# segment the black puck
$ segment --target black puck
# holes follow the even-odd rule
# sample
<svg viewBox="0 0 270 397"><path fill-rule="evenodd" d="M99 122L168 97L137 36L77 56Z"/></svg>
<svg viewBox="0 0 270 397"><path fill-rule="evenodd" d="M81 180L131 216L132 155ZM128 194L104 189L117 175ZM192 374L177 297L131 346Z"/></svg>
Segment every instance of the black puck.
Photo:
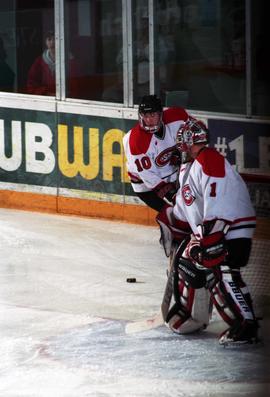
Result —
<svg viewBox="0 0 270 397"><path fill-rule="evenodd" d="M127 277L126 282L131 283L136 283L136 278L128 278Z"/></svg>

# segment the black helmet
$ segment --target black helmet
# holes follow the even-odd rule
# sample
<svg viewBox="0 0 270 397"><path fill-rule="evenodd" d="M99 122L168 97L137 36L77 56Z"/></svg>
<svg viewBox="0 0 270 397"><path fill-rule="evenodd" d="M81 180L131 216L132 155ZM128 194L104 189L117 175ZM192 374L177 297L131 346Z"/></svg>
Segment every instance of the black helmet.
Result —
<svg viewBox="0 0 270 397"><path fill-rule="evenodd" d="M153 133L157 132L161 127L162 125L162 113L163 109L162 106L161 99L156 96L158 95L145 95L147 96L143 96L139 106L138 115L139 113L139 121L140 125L145 131ZM147 126L145 123L144 119L144 115L148 113L160 113L158 123L154 126Z"/></svg>
<svg viewBox="0 0 270 397"><path fill-rule="evenodd" d="M146 114L144 113L162 112L162 106L161 99L156 96L158 95L146 95L144 96L143 96L139 106L139 113Z"/></svg>

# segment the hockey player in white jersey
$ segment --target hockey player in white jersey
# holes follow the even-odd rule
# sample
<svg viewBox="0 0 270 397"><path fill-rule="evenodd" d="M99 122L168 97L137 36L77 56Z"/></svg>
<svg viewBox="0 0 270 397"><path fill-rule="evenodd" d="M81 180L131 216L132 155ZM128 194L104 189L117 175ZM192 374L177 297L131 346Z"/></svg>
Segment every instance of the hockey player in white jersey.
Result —
<svg viewBox="0 0 270 397"><path fill-rule="evenodd" d="M161 101L156 95L146 95L141 100L138 111L138 122L124 137L123 141L125 153L127 161L127 168L133 189L137 196L150 207L159 212L167 201L172 202L176 192L176 185L179 166L179 153L176 149L176 135L179 128L187 119L188 115L186 111L179 107L163 109Z"/></svg>
<svg viewBox="0 0 270 397"><path fill-rule="evenodd" d="M207 147L208 139L208 131L203 122L190 118L185 124L181 126L177 135L177 146L185 159L180 167L179 180L179 188L173 210L168 207L165 215L163 210L163 221L170 227L190 227L191 235L190 241L186 245L184 251L176 255L175 265L175 294L176 302L169 312L166 320L167 324L174 332L181 333L181 328L190 315L192 309L194 289L205 287L210 291L212 301L223 320L230 326L222 334L218 340L221 345L235 344L256 343L258 326L252 306L252 300L247 287L241 276L241 268L247 265L249 258L256 219L247 188L241 177L221 154L214 149Z"/></svg>
<svg viewBox="0 0 270 397"><path fill-rule="evenodd" d="M181 156L176 147L176 137L179 129L189 117L186 111L180 107L175 107L163 109L161 101L156 95L147 95L142 98L139 106L138 113L139 122L125 135L123 140L124 148L127 160L127 168L133 189L137 196L149 206L158 212L156 219L161 231L161 235L160 242L163 246L167 256L173 258L175 247L174 240L182 240L191 233L189 225L182 225L180 227L168 229L162 221L167 212L167 207L172 208L178 186L178 176L180 160ZM189 319L181 329L183 333L200 329L206 325L209 321L208 309L198 310L197 304L193 306L193 310ZM195 294L200 296L199 301L210 299L201 290ZM169 264L168 275L171 271L171 265L172 261L170 260ZM197 303L198 301L194 294L192 299ZM173 238L170 229L174 229Z"/></svg>

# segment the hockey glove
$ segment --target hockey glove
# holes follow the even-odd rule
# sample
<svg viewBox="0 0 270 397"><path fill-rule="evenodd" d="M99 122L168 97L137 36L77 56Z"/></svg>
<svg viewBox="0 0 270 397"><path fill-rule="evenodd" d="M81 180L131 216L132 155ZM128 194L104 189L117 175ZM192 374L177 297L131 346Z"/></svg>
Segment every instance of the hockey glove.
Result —
<svg viewBox="0 0 270 397"><path fill-rule="evenodd" d="M175 183L170 182L168 183L163 183L161 184L155 189L156 193L160 198L165 199L170 203L174 204L175 202L175 198L177 190L175 184Z"/></svg>
<svg viewBox="0 0 270 397"><path fill-rule="evenodd" d="M210 221L206 222L202 225L197 225L197 229L199 233L200 237L200 245L201 249L200 258L200 264L207 268L211 268L221 264L223 262L224 262L228 253L226 243L225 236L229 229L230 223L222 219L217 219Z"/></svg>
<svg viewBox="0 0 270 397"><path fill-rule="evenodd" d="M227 255L227 250L225 238L223 232L220 231L213 233L203 237L200 242L201 251L200 256L201 254L201 264L207 268L211 268L220 264L224 261Z"/></svg>
<svg viewBox="0 0 270 397"><path fill-rule="evenodd" d="M194 264L199 263L200 265L201 261L201 255L202 251L200 243L199 239L198 241L192 234L191 239L188 243L183 253L183 258L188 259Z"/></svg>
<svg viewBox="0 0 270 397"><path fill-rule="evenodd" d="M175 150L172 154L170 160L170 164L176 166L180 166L181 162L181 155L179 151L177 150Z"/></svg>

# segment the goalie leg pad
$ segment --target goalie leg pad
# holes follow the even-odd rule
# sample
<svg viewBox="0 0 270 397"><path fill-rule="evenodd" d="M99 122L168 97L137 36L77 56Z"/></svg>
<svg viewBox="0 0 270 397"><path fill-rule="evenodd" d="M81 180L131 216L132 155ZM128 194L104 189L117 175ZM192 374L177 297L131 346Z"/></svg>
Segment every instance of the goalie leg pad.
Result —
<svg viewBox="0 0 270 397"><path fill-rule="evenodd" d="M185 334L195 332L205 328L209 323L210 314L209 309L210 296L208 291L204 288L198 289L193 288L186 282L178 271L174 271L174 293L175 303L169 311L165 323L173 332L180 334Z"/></svg>
<svg viewBox="0 0 270 397"><path fill-rule="evenodd" d="M169 311L166 319L165 323L173 332L181 334L181 327L191 316L192 307L194 298L194 289L190 288L186 282L180 277L179 278L178 272L174 272L174 294L175 302Z"/></svg>
<svg viewBox="0 0 270 397"><path fill-rule="evenodd" d="M210 321L211 316L212 312L212 305L210 299L210 295L209 291L205 288L195 289L194 301L193 303L191 315L194 320L198 323L202 324L204 328L206 328Z"/></svg>
<svg viewBox="0 0 270 397"><path fill-rule="evenodd" d="M246 284L243 280L241 274L239 267L238 269L233 270L233 274L232 272L234 282L237 284L239 289L240 289L245 301L249 308L252 313L254 319L255 318L256 318L253 307L253 303L252 298L250 294L249 290Z"/></svg>
<svg viewBox="0 0 270 397"><path fill-rule="evenodd" d="M171 253L172 249L172 245L173 237L170 229L166 224L161 221L158 221L158 222L160 229L160 243L164 250L166 256L169 257Z"/></svg>
<svg viewBox="0 0 270 397"><path fill-rule="evenodd" d="M213 302L216 308L220 314L224 321L231 325L233 324L235 319L244 320L255 320L253 309L250 305L242 291L245 285L242 280L238 269L231 269L226 266L221 266L219 270L216 272L217 278L217 282L211 291Z"/></svg>
<svg viewBox="0 0 270 397"><path fill-rule="evenodd" d="M221 266L220 270L217 273L217 283L212 287L211 292L213 303L222 318L230 327L230 328L223 333L220 338L219 343L223 345L230 343L236 344L239 343L252 343L257 340L257 334L258 324L254 313L250 296L247 292L247 288L241 277L239 269L231 269L226 266Z"/></svg>

